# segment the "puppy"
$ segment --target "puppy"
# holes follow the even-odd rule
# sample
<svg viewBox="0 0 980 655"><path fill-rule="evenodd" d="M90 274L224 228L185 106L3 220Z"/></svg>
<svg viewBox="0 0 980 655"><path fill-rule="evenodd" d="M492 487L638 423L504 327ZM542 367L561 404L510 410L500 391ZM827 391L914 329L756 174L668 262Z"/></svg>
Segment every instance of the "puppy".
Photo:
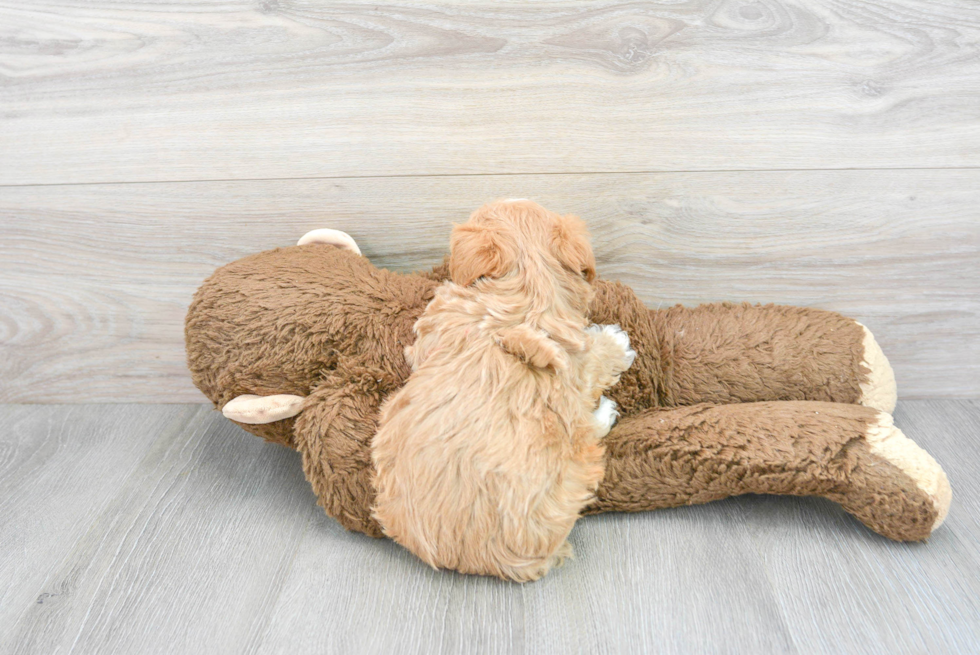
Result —
<svg viewBox="0 0 980 655"><path fill-rule="evenodd" d="M405 386L385 402L372 448L377 496L373 512L386 534L434 567L523 581L538 579L572 551L565 538L604 475L602 442L615 418L615 404L601 396L633 362L627 335L615 326L585 328L596 265L584 223L575 216L559 216L528 200L488 203L451 232L450 281L441 286L415 326L416 342L405 351L413 372Z"/></svg>

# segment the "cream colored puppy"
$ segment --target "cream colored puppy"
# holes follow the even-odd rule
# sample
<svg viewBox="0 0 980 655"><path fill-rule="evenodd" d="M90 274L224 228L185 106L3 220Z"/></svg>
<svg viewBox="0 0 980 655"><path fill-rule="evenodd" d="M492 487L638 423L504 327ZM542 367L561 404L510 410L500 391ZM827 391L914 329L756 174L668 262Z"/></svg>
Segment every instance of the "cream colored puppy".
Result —
<svg viewBox="0 0 980 655"><path fill-rule="evenodd" d="M385 402L372 448L377 496L374 513L387 535L433 566L521 581L537 579L572 552L566 537L603 476L603 438L615 420L615 404L601 396L631 364L634 356L625 333L615 326L585 326L595 264L585 225L578 217L556 215L529 200L489 203L452 231L449 269L452 280L441 286L415 327L416 343L405 351L414 372L404 387Z"/></svg>

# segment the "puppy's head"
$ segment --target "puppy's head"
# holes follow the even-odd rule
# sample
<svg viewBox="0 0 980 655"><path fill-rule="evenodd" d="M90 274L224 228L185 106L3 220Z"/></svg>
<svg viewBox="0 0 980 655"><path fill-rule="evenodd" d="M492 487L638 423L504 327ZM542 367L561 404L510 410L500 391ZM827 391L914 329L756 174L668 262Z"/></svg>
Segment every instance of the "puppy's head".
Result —
<svg viewBox="0 0 980 655"><path fill-rule="evenodd" d="M551 274L570 278L571 282L583 280L590 284L595 277L595 261L585 223L580 218L571 215L561 216L527 200L510 200L486 204L473 213L467 223L455 226L451 238L449 273L455 283L468 286L481 277L502 278L514 273L533 275Z"/></svg>

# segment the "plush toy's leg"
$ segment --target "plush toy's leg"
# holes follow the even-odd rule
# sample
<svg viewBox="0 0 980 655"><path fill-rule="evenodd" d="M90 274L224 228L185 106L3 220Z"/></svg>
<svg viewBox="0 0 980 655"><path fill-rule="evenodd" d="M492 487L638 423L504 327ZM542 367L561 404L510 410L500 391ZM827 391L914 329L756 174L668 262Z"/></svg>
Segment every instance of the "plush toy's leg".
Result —
<svg viewBox="0 0 980 655"><path fill-rule="evenodd" d="M375 496L372 480L371 442L377 430L379 411L383 398L397 388L397 382L382 372L361 367L358 373L332 372L306 400L301 413L297 416L294 429L294 445L302 454L304 472L326 513L340 522L344 527L376 537L384 536L379 524L370 516Z"/></svg>
<svg viewBox="0 0 980 655"><path fill-rule="evenodd" d="M887 412L893 412L897 396L894 375L887 360L870 332L860 323L833 312L799 307L721 303L688 308L680 306L650 313L659 339L668 394L676 404L753 402L771 400L813 400L864 405Z"/></svg>
<svg viewBox="0 0 980 655"><path fill-rule="evenodd" d="M950 506L951 492L945 474L935 460L893 426L890 415L862 406L820 402L790 401L652 409L621 420L606 437L606 474L587 513L610 511L638 511L701 503L747 493L821 496L835 501L874 531L895 540L923 540L942 523Z"/></svg>

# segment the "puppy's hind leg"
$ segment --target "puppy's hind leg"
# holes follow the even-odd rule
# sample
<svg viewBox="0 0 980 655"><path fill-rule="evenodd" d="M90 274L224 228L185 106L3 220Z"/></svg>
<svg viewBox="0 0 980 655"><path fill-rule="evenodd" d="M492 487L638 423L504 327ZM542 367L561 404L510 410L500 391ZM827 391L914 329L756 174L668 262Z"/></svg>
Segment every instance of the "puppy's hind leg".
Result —
<svg viewBox="0 0 980 655"><path fill-rule="evenodd" d="M498 574L503 579L524 583L537 580L547 574L551 569L560 567L564 564L565 560L574 558L573 549L567 538L554 553L540 559L515 566L504 567Z"/></svg>
<svg viewBox="0 0 980 655"><path fill-rule="evenodd" d="M551 557L549 561L549 567L554 568L561 567L564 563L566 559L574 559L573 547L567 538Z"/></svg>

